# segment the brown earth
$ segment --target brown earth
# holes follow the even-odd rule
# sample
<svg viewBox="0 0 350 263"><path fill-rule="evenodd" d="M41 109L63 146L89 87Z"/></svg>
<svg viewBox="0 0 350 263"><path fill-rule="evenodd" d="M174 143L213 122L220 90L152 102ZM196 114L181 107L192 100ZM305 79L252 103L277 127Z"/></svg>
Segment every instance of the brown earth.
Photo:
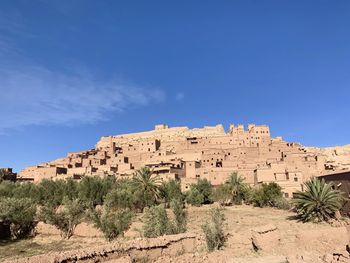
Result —
<svg viewBox="0 0 350 263"><path fill-rule="evenodd" d="M349 240L346 220L341 224L325 224L302 223L293 219L294 214L290 212L268 208L257 208L249 206L239 206L225 208L227 241L224 249L210 253L206 251L201 229L201 225L205 223L210 206L189 207L188 234L165 237L154 239L140 239L140 231L142 225L139 215L125 236L112 243L106 242L92 226L85 223L79 226L75 235L69 240L62 240L56 231L56 235L53 229L44 225L40 226L38 235L32 239L0 244L0 261L7 259L9 262L127 262L157 262L161 263L174 262L265 262L350 262L349 254L346 250ZM27 258L31 255L45 254L45 258L41 256L33 258ZM81 255L80 260L71 255ZM19 261L15 261L15 258L23 258ZM60 258L66 261L56 261ZM48 234L44 234L46 229Z"/></svg>

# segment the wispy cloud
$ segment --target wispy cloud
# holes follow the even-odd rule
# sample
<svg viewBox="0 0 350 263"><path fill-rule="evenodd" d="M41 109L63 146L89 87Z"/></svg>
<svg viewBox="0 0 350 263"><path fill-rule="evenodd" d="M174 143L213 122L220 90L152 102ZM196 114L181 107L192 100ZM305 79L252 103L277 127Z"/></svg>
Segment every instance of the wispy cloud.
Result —
<svg viewBox="0 0 350 263"><path fill-rule="evenodd" d="M68 125L86 123L92 123L106 119L109 113L124 111L130 107L143 106L164 100L164 94L161 90L141 88L134 85L124 84L115 80L99 80L86 73L66 74L51 71L47 69L40 67L13 68L7 69L0 67L0 89L1 97L0 120L0 132L12 128L16 128L28 125L44 125L51 124Z"/></svg>
<svg viewBox="0 0 350 263"><path fill-rule="evenodd" d="M25 53L16 44L17 37L34 37L24 22L24 17L15 9L7 12L0 10L0 130L0 134L9 129L14 129L30 125L76 125L84 123L94 123L106 119L115 112L122 112L134 107L145 106L149 104L163 101L165 96L162 90L123 82L114 78L101 78L96 74L83 65L84 70L63 71L39 65L24 55ZM69 8L63 4L62 8Z"/></svg>
<svg viewBox="0 0 350 263"><path fill-rule="evenodd" d="M182 92L178 92L175 97L176 100L179 101L183 101L185 97L185 94Z"/></svg>

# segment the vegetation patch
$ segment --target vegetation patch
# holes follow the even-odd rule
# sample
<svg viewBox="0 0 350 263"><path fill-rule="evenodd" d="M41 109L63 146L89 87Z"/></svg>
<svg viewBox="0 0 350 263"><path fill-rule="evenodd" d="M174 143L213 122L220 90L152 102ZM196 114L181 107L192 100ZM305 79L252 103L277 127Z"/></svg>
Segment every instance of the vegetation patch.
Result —
<svg viewBox="0 0 350 263"><path fill-rule="evenodd" d="M224 229L225 216L222 209L218 208L214 208L209 211L209 220L205 224L201 226L205 236L208 251L212 251L220 249L223 247L226 240Z"/></svg>
<svg viewBox="0 0 350 263"><path fill-rule="evenodd" d="M317 222L328 221L334 218L341 207L342 203L345 199L342 192L333 189L333 184L327 184L324 179L319 179L314 176L311 180L305 183L306 188L306 192L297 192L294 196L292 201L295 207L295 209L302 222Z"/></svg>

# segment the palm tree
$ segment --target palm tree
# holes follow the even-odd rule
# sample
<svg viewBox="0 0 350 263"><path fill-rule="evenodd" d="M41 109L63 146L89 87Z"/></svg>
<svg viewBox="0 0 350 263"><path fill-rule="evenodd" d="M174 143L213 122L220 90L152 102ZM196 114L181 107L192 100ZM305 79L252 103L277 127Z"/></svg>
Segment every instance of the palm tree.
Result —
<svg viewBox="0 0 350 263"><path fill-rule="evenodd" d="M225 184L227 184L229 187L230 192L233 200L235 200L239 202L241 202L242 198L244 193L247 188L247 186L244 182L244 179L235 172L234 171L226 181Z"/></svg>
<svg viewBox="0 0 350 263"><path fill-rule="evenodd" d="M335 218L336 211L337 213L342 205L342 201L345 200L341 191L336 190L332 189L333 184L331 183L327 184L324 179L319 180L318 178L314 177L311 180L305 183L306 188L306 192L299 192L295 193L292 202L294 205L297 213L302 221L305 222L311 221L316 222L328 221L330 219Z"/></svg>
<svg viewBox="0 0 350 263"><path fill-rule="evenodd" d="M161 182L158 176L157 175L153 176L153 172L147 167L143 167L135 172L134 177L133 175L132 183L135 188L136 191L141 194L141 198L143 198L146 200L139 200L144 202L147 206L152 203L154 203L160 199L160 186ZM150 199L152 200L147 200Z"/></svg>

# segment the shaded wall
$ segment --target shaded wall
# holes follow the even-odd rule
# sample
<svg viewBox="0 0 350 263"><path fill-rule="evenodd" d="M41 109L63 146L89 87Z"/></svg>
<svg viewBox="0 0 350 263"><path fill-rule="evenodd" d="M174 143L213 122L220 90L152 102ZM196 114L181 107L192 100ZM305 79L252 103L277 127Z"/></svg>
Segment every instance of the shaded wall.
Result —
<svg viewBox="0 0 350 263"><path fill-rule="evenodd" d="M2 222L0 222L0 239L7 239L11 237L10 226L9 224L5 224Z"/></svg>
<svg viewBox="0 0 350 263"><path fill-rule="evenodd" d="M323 176L319 177L325 179L326 182L332 182L334 185L334 189L340 190L340 191L344 192L344 197L349 198L350 198L350 171L347 172L339 173ZM344 215L350 216L350 201L345 201L341 210L341 213Z"/></svg>

